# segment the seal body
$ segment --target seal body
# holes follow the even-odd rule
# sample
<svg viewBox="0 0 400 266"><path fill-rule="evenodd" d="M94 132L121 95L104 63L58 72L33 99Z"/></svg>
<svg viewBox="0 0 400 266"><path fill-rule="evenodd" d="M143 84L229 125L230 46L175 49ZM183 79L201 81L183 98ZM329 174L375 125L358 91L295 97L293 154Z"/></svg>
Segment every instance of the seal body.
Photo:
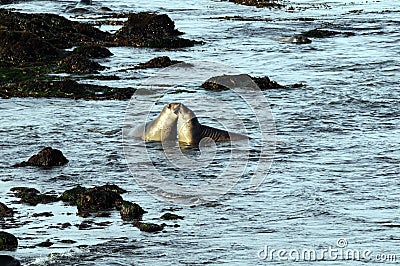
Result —
<svg viewBox="0 0 400 266"><path fill-rule="evenodd" d="M180 103L170 103L165 105L158 117L153 121L145 124L135 129L134 136L142 139L146 141L172 141L177 139L177 126L178 114L180 106Z"/></svg>
<svg viewBox="0 0 400 266"><path fill-rule="evenodd" d="M178 141L182 143L193 145L198 145L202 139L207 138L211 139L218 142L223 141L230 141L248 139L248 137L244 135L230 132L223 130L200 124L197 118L192 110L187 107L182 103L179 110L178 127Z"/></svg>

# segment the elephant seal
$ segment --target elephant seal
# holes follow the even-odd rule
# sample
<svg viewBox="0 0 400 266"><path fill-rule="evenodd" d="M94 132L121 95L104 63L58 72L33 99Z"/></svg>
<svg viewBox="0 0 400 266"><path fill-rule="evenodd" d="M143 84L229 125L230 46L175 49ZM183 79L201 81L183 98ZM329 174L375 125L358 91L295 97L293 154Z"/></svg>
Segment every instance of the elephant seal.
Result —
<svg viewBox="0 0 400 266"><path fill-rule="evenodd" d="M312 42L310 39L302 35L295 35L291 37L276 38L275 40L283 42L293 43L298 44L308 44Z"/></svg>
<svg viewBox="0 0 400 266"><path fill-rule="evenodd" d="M178 115L181 103L170 103L165 105L161 112L155 120L151 122L142 125L135 129L134 134L135 137L140 138L146 141L172 141L177 139L177 123Z"/></svg>
<svg viewBox="0 0 400 266"><path fill-rule="evenodd" d="M223 130L200 124L194 112L183 104L181 104L179 109L178 128L178 140L180 143L184 143L192 145L198 145L203 138L209 138L215 141L229 141L249 139L244 135L233 133Z"/></svg>

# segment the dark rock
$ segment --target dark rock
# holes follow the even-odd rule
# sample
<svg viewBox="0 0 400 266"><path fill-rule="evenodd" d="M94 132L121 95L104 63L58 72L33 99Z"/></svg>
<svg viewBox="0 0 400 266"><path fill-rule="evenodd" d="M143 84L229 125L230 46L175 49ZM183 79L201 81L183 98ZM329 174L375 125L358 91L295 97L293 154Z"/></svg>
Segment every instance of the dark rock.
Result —
<svg viewBox="0 0 400 266"><path fill-rule="evenodd" d="M119 194L112 191L105 190L98 187L93 188L89 189L84 192L80 194L76 202L78 208L78 212L93 212L106 211L120 206L123 201L122 197Z"/></svg>
<svg viewBox="0 0 400 266"><path fill-rule="evenodd" d="M113 55L107 48L98 46L79 46L73 50L73 53L85 56L89 58L105 58Z"/></svg>
<svg viewBox="0 0 400 266"><path fill-rule="evenodd" d="M102 186L96 187L100 190L115 192L115 193L122 194L126 193L127 191L123 189L116 185L111 185L107 184Z"/></svg>
<svg viewBox="0 0 400 266"><path fill-rule="evenodd" d="M58 66L60 66L61 70L66 72L69 73L98 73L98 70L103 70L106 68L98 63L91 60L87 57L83 55L77 54L71 54L60 61L58 62Z"/></svg>
<svg viewBox="0 0 400 266"><path fill-rule="evenodd" d="M62 49L71 48L71 47L86 44L95 44L104 42L111 34L100 30L88 24L68 20L64 17L53 14L32 14L16 12L12 11L13 10L0 9L0 27L4 29L8 32L13 32L17 31L33 33L39 37L37 38L44 40L58 48Z"/></svg>
<svg viewBox="0 0 400 266"><path fill-rule="evenodd" d="M228 0L231 2L235 2L233 3L240 4L250 6L255 6L261 8L265 7L272 8L282 8L286 6L282 3L278 3L280 2L276 0Z"/></svg>
<svg viewBox="0 0 400 266"><path fill-rule="evenodd" d="M29 32L15 31L4 31L0 30L0 61L2 64L7 63L12 65L16 65L29 62L41 62L50 60L60 58L61 53L51 44L34 34Z"/></svg>
<svg viewBox="0 0 400 266"><path fill-rule="evenodd" d="M272 81L266 76L262 77L251 77L253 80L261 90L273 89L278 88L282 88L285 87L279 84L276 81Z"/></svg>
<svg viewBox="0 0 400 266"><path fill-rule="evenodd" d="M32 214L32 217L50 217L54 216L53 213L49 212L44 212L40 213L36 213Z"/></svg>
<svg viewBox="0 0 400 266"><path fill-rule="evenodd" d="M76 203L81 194L82 194L87 191L87 188L86 188L79 185L71 189L64 191L60 197L60 201L61 200L64 202L66 202L72 205L76 205Z"/></svg>
<svg viewBox="0 0 400 266"><path fill-rule="evenodd" d="M3 266L19 266L21 265L19 261L13 257L8 255L0 255L0 265Z"/></svg>
<svg viewBox="0 0 400 266"><path fill-rule="evenodd" d="M65 240L60 240L61 243L66 244L73 244L77 242L73 240L69 240L67 239Z"/></svg>
<svg viewBox="0 0 400 266"><path fill-rule="evenodd" d="M15 196L17 197L21 197L25 194L31 193L35 194L39 194L40 193L37 189L33 188L25 187L14 187L9 190L13 192L14 192Z"/></svg>
<svg viewBox="0 0 400 266"><path fill-rule="evenodd" d="M151 223L147 223L136 221L132 224L135 226L141 231L148 232L156 232L164 230L165 224L158 225L158 224Z"/></svg>
<svg viewBox="0 0 400 266"><path fill-rule="evenodd" d="M41 247L49 247L53 245L55 243L51 242L49 239L44 242L42 242L36 245L36 246Z"/></svg>
<svg viewBox="0 0 400 266"><path fill-rule="evenodd" d="M135 203L132 203L127 201L123 201L122 203L120 212L122 220L127 221L137 220L141 220L142 217L144 213L146 213L147 212L143 210L141 206Z"/></svg>
<svg viewBox="0 0 400 266"><path fill-rule="evenodd" d="M352 36L356 35L352 32L344 32L327 30L315 29L314 29L302 33L303 36L311 38L326 38L341 34L348 36Z"/></svg>
<svg viewBox="0 0 400 266"><path fill-rule="evenodd" d="M104 213L101 211L107 211L114 208L120 209L123 201L120 194L125 193L127 191L115 185L107 185L99 186L92 188L86 188L79 185L62 193L59 199L71 205L76 205L78 208L78 215L85 218L90 216L90 212L98 212L95 217L108 217L110 213Z"/></svg>
<svg viewBox="0 0 400 266"><path fill-rule="evenodd" d="M16 250L18 246L18 239L13 235L9 233L2 231L0 231L0 250Z"/></svg>
<svg viewBox="0 0 400 266"><path fill-rule="evenodd" d="M0 202L0 219L4 217L9 217L13 216L14 213L12 209L8 208L4 203Z"/></svg>
<svg viewBox="0 0 400 266"><path fill-rule="evenodd" d="M73 80L65 79L66 80L48 81L33 80L15 83L0 87L0 96L8 98L9 97L58 97L62 98L85 99L103 100L108 99L126 100L131 98L137 89L132 88L113 88L105 86L92 85L88 84L81 84ZM14 165L17 166L26 166L26 163Z"/></svg>
<svg viewBox="0 0 400 266"><path fill-rule="evenodd" d="M59 166L65 165L69 161L64 156L60 150L54 149L50 147L46 147L37 154L29 158L27 162L23 162L15 165L16 167L21 166L42 166L46 167Z"/></svg>
<svg viewBox="0 0 400 266"><path fill-rule="evenodd" d="M225 75L214 77L209 79L200 86L206 90L221 91L228 90L231 88L255 89L257 89L256 85L262 90L277 88L283 88L283 86L274 81L271 81L267 76L261 77L252 77L246 74L241 74L237 75Z"/></svg>
<svg viewBox="0 0 400 266"><path fill-rule="evenodd" d="M157 57L150 60L144 63L141 63L134 67L136 69L159 68L163 68L168 67L175 64L182 63L182 61L171 60L168 56L163 56L161 57Z"/></svg>
<svg viewBox="0 0 400 266"><path fill-rule="evenodd" d="M181 216L171 213L166 213L164 214L160 217L160 218L164 220L173 220L182 219L185 217Z"/></svg>
<svg viewBox="0 0 400 266"><path fill-rule="evenodd" d="M114 42L119 45L126 46L153 47L160 48L174 48L189 47L194 45L196 41L176 37L182 34L182 33L175 29L175 24L166 14L158 15L160 14L142 12L141 13L131 14L128 15L128 20L125 22L123 27L114 34Z"/></svg>
<svg viewBox="0 0 400 266"><path fill-rule="evenodd" d="M15 192L15 196L20 198L20 203L24 203L28 204L32 206L36 206L38 203L45 204L58 201L59 199L57 196L48 194L42 194L37 190L33 188L21 187L13 187L15 188L11 188L11 191Z"/></svg>

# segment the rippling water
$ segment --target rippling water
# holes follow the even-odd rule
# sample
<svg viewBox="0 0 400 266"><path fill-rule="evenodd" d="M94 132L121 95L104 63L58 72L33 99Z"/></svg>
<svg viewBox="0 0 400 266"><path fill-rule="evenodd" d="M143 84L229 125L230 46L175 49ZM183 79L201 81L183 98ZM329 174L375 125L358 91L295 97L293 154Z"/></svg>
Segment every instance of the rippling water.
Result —
<svg viewBox="0 0 400 266"><path fill-rule="evenodd" d="M20 247L10 254L18 258L26 265L136 265L215 264L246 265L270 263L269 258L260 261L258 252L267 245L270 249L317 249L338 248L337 239L347 240L347 248L373 251L371 256L395 254L400 262L400 229L399 194L400 152L399 27L400 2L396 1L312 1L291 1L295 11L260 9L237 5L223 1L140 1L103 1L95 6L107 6L116 11L155 11L168 14L187 38L202 40L206 44L190 48L167 51L158 49L110 48L114 56L99 62L110 67L104 71L121 76L121 81L92 81L113 86L135 86L154 74L154 70L122 71L156 56L167 55L174 59L189 62L196 60L218 61L254 76L266 75L282 84L305 83L306 87L295 89L280 89L265 91L264 95L271 106L276 128L276 151L271 168L264 172L265 180L255 191L248 191L246 182L240 182L217 202L188 207L173 204L154 197L138 185L130 172L123 152L122 131L128 101L94 101L47 99L0 99L0 135L1 157L0 163L1 201L18 210L13 220L6 220L8 231L19 237ZM109 222L107 226L95 225L90 230L78 230L78 226L84 219L75 215L76 208L57 203L32 207L17 204L8 190L14 186L32 186L43 192L52 191L58 194L77 184L91 186L112 182L130 191L124 198L139 203L148 211L144 220L160 223L159 217L167 209L184 216L184 220L175 222L181 227L166 227L165 232L154 234L142 233L131 225L122 221L117 212L106 218L93 218L94 223ZM207 116L204 121L217 126L215 119L227 116L222 108L214 108L211 115L200 108L205 105L192 101L198 97L211 97L240 110L240 104L227 92L207 92L188 86L192 93L169 94L161 98L151 114L155 116L165 102L178 100L185 102L200 114ZM53 169L11 168L12 164L25 160L45 146L61 149L70 162L67 166ZM75 5L73 1L34 1L10 6L25 11L58 13L79 20L94 20L98 15L77 16L66 12ZM352 32L354 36L339 35L330 38L314 39L310 45L294 45L273 40L280 37L287 37L315 28ZM180 175L168 164L162 170L165 175L177 176L179 182L204 182L205 178L218 178L219 166L212 166L200 176L190 174ZM51 209L53 217L33 218L31 214ZM154 160L163 159L162 150L154 146L150 148ZM34 246L48 239L55 243L50 249ZM250 136L256 136L251 119L245 122ZM358 264L350 260L338 262L334 260L323 264ZM227 20L225 16L242 16L247 21ZM61 230L56 224L70 222L74 226ZM218 154L217 164L224 164L224 154ZM273 260L275 264L286 263L275 256ZM75 240L75 244L65 244L60 240ZM147 172L139 172L141 176L152 178ZM113 31L117 28L108 26L101 29ZM193 149L188 156L199 156Z"/></svg>

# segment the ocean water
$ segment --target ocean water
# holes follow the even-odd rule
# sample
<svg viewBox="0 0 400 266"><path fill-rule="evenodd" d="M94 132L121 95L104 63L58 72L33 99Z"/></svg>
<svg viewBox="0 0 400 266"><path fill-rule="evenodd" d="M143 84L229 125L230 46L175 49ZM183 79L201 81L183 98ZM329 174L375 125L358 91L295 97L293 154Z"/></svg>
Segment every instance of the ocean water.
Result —
<svg viewBox="0 0 400 266"><path fill-rule="evenodd" d="M400 260L400 156L399 19L400 5L399 1L286 1L295 11L262 9L238 5L224 1L140 1L94 1L94 7L107 6L117 12L153 11L168 14L175 22L177 28L185 33L184 37L204 41L204 45L174 50L118 47L110 49L115 55L98 61L109 67L103 73L120 75L120 81L87 81L111 86L143 88L143 93L130 101L96 101L57 99L0 99L0 200L16 210L14 218L1 221L1 228L19 237L19 248L14 252L1 252L19 258L24 265L186 265L217 264L237 265L290 264L295 261L301 265L308 265L316 259L318 264L331 265L397 264ZM168 211L184 216L183 220L165 222L168 226L161 233L144 233L121 219L116 211L106 218L82 218L76 215L76 207L66 206L60 202L32 207L15 203L16 199L9 191L12 186L27 186L58 194L78 184L89 187L108 183L116 184L129 191L123 198L138 203L149 212L142 218L148 222L162 223L159 217ZM196 112L201 122L248 134L251 141L234 144L220 143L199 149L179 149L176 143L169 146L147 144L130 138L129 130L142 121L138 117L156 116L165 103L181 101ZM253 76L267 76L283 85L303 83L301 88L262 91L239 89L234 91L210 92L197 87L212 74L226 72L230 73L247 73ZM191 77L182 72L170 79L155 70L131 70L133 65L163 55L201 67L204 75ZM75 1L32 1L7 6L27 12L52 12L80 21L93 21L101 19L102 13L78 15L66 12L76 5ZM60 149L70 161L67 166L48 169L28 168L11 168L13 164L26 160L46 146ZM302 45L280 42L275 38L289 37L314 28L353 32L353 36L340 35L321 39L313 38L311 44ZM55 216L33 218L33 214L50 210ZM50 247L36 246L48 239L55 244ZM82 222L93 222L89 229L78 229ZM118 26L102 26L103 30L116 31ZM62 230L60 224L68 222L73 225ZM239 15L246 20L225 19ZM219 197L209 202L210 195Z"/></svg>

